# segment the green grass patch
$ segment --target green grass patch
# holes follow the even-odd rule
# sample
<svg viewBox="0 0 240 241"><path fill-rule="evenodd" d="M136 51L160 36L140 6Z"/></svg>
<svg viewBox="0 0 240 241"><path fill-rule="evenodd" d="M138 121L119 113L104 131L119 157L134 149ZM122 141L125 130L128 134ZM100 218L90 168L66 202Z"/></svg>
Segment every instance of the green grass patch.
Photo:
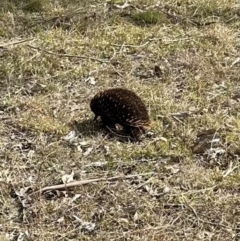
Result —
<svg viewBox="0 0 240 241"><path fill-rule="evenodd" d="M163 13L159 11L155 10L147 10L147 11L132 13L131 16L132 20L138 24L141 25L154 25L158 23L159 24L165 24L169 23L169 20L168 20L166 15Z"/></svg>

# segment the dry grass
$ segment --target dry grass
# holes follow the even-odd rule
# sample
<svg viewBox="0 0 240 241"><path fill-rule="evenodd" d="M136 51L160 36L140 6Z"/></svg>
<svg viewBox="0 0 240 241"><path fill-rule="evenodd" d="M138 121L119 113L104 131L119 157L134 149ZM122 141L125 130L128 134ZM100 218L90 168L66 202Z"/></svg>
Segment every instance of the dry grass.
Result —
<svg viewBox="0 0 240 241"><path fill-rule="evenodd" d="M190 240L240 240L240 217L239 184L240 180L239 159L240 123L239 119L240 99L239 71L240 65L239 55L240 41L239 37L240 15L239 4L234 0L177 0L173 1L139 0L129 1L131 5L121 8L125 1L85 1L79 0L39 1L35 0L13 1L1 1L0 26L0 167L0 240L150 240ZM92 122L93 116L89 107L90 98L99 90L117 86L124 86L137 92L144 100L148 107L152 122L152 130L140 144L122 142L117 136L113 136ZM62 179L67 177L79 180L145 173L154 173L148 176L93 183L62 191L53 191L42 194L31 195L31 192L47 186L62 183Z"/></svg>

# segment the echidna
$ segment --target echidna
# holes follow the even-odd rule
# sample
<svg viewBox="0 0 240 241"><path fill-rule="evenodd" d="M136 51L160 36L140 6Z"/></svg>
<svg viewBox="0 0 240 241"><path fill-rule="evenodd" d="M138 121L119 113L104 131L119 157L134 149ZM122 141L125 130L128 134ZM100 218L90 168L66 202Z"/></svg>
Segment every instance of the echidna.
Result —
<svg viewBox="0 0 240 241"><path fill-rule="evenodd" d="M139 140L141 134L145 132L150 126L150 122L147 110L145 105L141 99L134 92L127 89L119 88L114 88L105 90L98 93L93 97L90 103L91 110L94 112L95 116L94 120L96 120L98 116L100 116L104 125L107 126L119 124L124 128L126 132L132 136L134 140Z"/></svg>

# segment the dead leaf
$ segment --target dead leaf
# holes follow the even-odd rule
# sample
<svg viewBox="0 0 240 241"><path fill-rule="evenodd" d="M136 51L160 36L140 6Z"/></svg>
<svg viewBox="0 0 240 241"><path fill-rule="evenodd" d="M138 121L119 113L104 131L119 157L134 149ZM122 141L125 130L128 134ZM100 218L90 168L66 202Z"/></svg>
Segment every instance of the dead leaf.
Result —
<svg viewBox="0 0 240 241"><path fill-rule="evenodd" d="M220 145L221 139L216 130L214 129L208 129L206 130L201 131L203 132L198 133L197 137L192 148L194 154L199 154L204 153L211 148L216 148Z"/></svg>
<svg viewBox="0 0 240 241"><path fill-rule="evenodd" d="M71 174L66 174L62 176L62 180L64 184L72 182L74 179L73 180L74 175L74 171L73 170Z"/></svg>
<svg viewBox="0 0 240 241"><path fill-rule="evenodd" d="M126 2L128 1L126 1L123 5L115 4L113 5L117 8L120 9L124 9L130 6L132 6Z"/></svg>
<svg viewBox="0 0 240 241"><path fill-rule="evenodd" d="M95 77L91 76L89 76L86 80L85 78L85 82L89 84L94 86L96 84Z"/></svg>
<svg viewBox="0 0 240 241"><path fill-rule="evenodd" d="M87 156L92 152L93 148L91 147L87 148L87 150L82 154L85 156Z"/></svg>

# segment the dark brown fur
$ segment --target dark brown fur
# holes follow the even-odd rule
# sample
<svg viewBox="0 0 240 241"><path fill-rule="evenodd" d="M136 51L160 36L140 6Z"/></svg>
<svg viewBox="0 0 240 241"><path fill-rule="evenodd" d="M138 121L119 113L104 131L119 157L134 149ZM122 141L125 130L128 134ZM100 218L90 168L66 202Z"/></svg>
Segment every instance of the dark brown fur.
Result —
<svg viewBox="0 0 240 241"><path fill-rule="evenodd" d="M91 101L90 106L95 115L95 119L100 116L104 125L107 126L118 124L122 125L125 129L134 139L139 140L140 135L144 132L149 128L150 122L147 110L145 105L141 99L133 92L129 90L121 88L115 88L102 91L96 94Z"/></svg>

